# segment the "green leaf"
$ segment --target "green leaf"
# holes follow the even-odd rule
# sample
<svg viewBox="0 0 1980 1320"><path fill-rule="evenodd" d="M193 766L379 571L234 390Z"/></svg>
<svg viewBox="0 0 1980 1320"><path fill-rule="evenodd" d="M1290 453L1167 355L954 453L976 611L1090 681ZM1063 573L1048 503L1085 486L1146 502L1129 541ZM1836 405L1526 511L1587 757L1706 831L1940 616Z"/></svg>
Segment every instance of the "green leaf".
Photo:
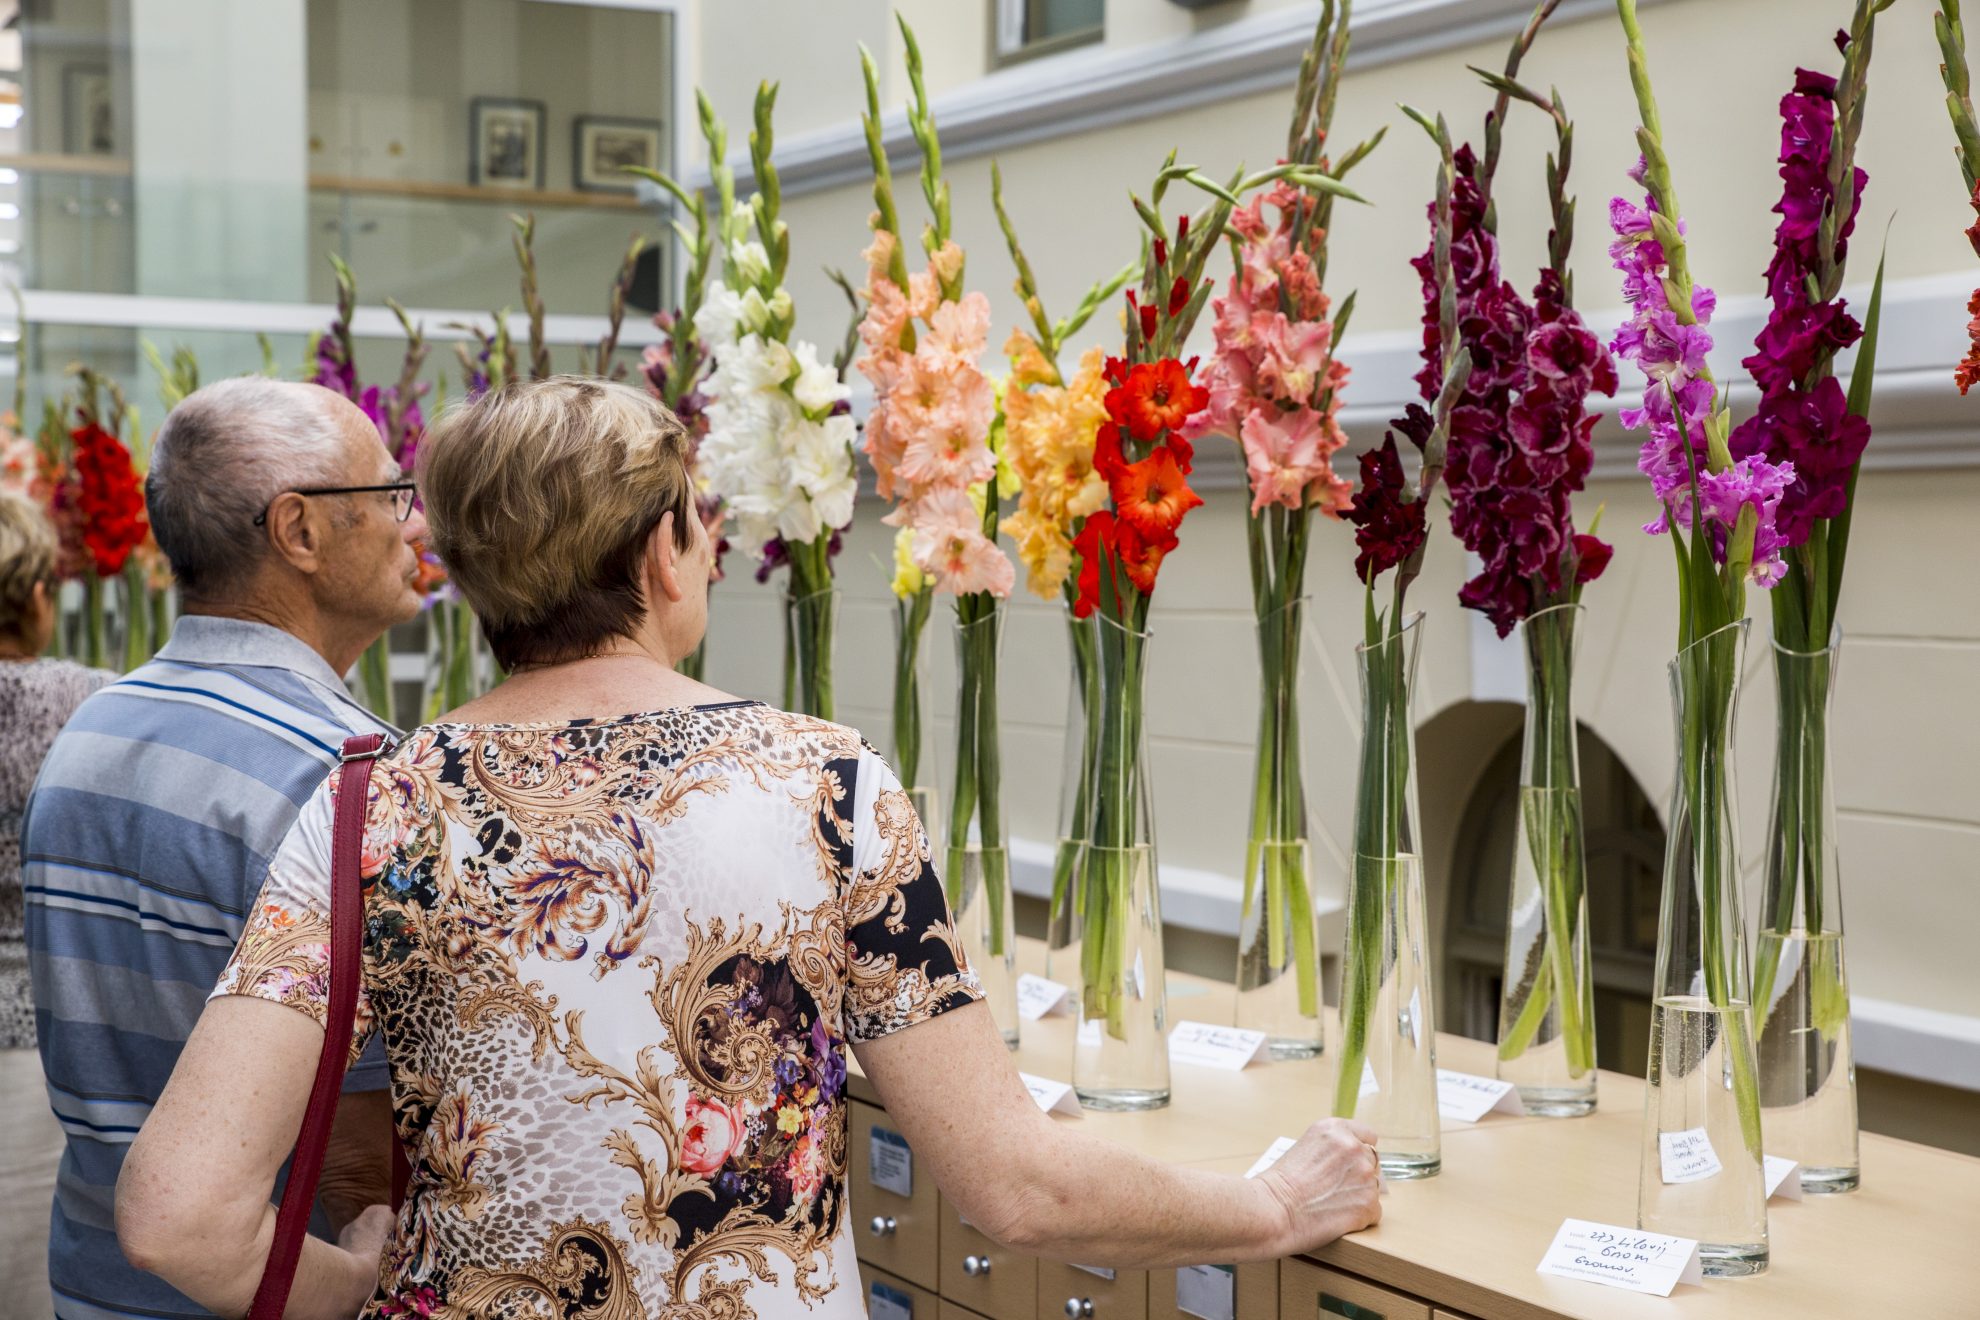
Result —
<svg viewBox="0 0 1980 1320"><path fill-rule="evenodd" d="M1847 408L1852 415L1867 420L1870 410L1878 345L1888 236L1876 272L1853 367L1847 398ZM1861 461L1860 455L1847 480L1844 509L1830 522L1828 582L1817 585L1828 592L1828 617L1833 620L1837 615ZM1826 638L1816 644L1826 645Z"/></svg>

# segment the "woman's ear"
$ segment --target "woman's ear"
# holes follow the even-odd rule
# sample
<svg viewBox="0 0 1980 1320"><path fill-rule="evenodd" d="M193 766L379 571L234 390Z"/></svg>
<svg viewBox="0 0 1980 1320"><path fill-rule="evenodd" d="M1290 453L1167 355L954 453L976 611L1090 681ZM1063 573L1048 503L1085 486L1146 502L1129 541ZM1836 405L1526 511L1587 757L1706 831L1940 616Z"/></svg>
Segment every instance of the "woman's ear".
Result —
<svg viewBox="0 0 1980 1320"><path fill-rule="evenodd" d="M674 537L675 513L670 510L663 514L651 533L647 549L647 559L649 571L669 603L678 603L685 598L681 570L681 554Z"/></svg>

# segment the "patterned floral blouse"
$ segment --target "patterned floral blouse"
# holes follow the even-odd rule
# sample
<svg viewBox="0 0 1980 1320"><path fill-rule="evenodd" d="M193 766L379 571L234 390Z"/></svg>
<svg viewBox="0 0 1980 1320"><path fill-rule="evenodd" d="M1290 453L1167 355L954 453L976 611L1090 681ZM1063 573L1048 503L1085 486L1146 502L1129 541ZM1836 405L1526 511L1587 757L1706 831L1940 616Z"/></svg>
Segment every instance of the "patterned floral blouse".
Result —
<svg viewBox="0 0 1980 1320"><path fill-rule="evenodd" d="M363 856L366 932L355 1048L381 1030L391 1066L397 1131L412 1161L412 1182L365 1317L566 1317L625 1320L864 1315L847 1203L846 1045L888 1035L981 997L956 941L922 827L887 766L848 729L747 702L557 725L437 725L416 729L371 775ZM333 788L327 784L307 806L273 862L261 900L215 993L259 996L325 1019Z"/></svg>

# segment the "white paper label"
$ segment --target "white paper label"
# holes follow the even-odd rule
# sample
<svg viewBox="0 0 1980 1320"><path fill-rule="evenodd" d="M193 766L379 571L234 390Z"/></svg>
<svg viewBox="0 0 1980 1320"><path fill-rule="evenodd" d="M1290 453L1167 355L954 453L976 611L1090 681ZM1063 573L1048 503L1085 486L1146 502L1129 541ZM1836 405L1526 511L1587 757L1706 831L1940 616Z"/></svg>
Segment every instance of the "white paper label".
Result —
<svg viewBox="0 0 1980 1320"><path fill-rule="evenodd" d="M1677 1132L1659 1133L1661 1172L1665 1184L1678 1184L1702 1181L1717 1175L1723 1168L1705 1128L1700 1127Z"/></svg>
<svg viewBox="0 0 1980 1320"><path fill-rule="evenodd" d="M1072 1267L1109 1281L1115 1280L1117 1271L1113 1268L1074 1264Z"/></svg>
<svg viewBox="0 0 1980 1320"><path fill-rule="evenodd" d="M868 1320L913 1320L912 1299L907 1295L885 1284L876 1282L869 1289Z"/></svg>
<svg viewBox="0 0 1980 1320"><path fill-rule="evenodd" d="M1018 1013L1022 1020L1036 1020L1063 1010L1068 1006L1069 989L1066 985L1029 973L1022 973L1017 982Z"/></svg>
<svg viewBox="0 0 1980 1320"><path fill-rule="evenodd" d="M1207 1320L1235 1320L1235 1274L1233 1265L1199 1265L1179 1269L1176 1274L1176 1307L1181 1314Z"/></svg>
<svg viewBox="0 0 1980 1320"><path fill-rule="evenodd" d="M1268 1169L1296 1144L1296 1139L1288 1137L1279 1137L1254 1163L1244 1176L1248 1179L1256 1176Z"/></svg>
<svg viewBox="0 0 1980 1320"><path fill-rule="evenodd" d="M1763 1167L1767 1197L1771 1199L1777 1196L1784 1199L1799 1200L1803 1197L1798 1162L1784 1158L1768 1155L1763 1157Z"/></svg>
<svg viewBox="0 0 1980 1320"><path fill-rule="evenodd" d="M1264 1032L1186 1020L1178 1023L1169 1036L1169 1053L1171 1062L1235 1071L1242 1069L1265 1050L1267 1037Z"/></svg>
<svg viewBox="0 0 1980 1320"><path fill-rule="evenodd" d="M1538 1266L1539 1272L1598 1283L1635 1292L1668 1297L1678 1283L1702 1284L1702 1266L1696 1241L1567 1218Z"/></svg>
<svg viewBox="0 0 1980 1320"><path fill-rule="evenodd" d="M1497 1112L1513 1115L1524 1114L1523 1104L1514 1083L1443 1069L1437 1069L1438 1101L1441 1116L1446 1120L1475 1124L1488 1113Z"/></svg>
<svg viewBox="0 0 1980 1320"><path fill-rule="evenodd" d="M1103 1027L1101 1018L1088 1018L1081 1021L1077 1034L1077 1045L1081 1048L1100 1048L1102 1044Z"/></svg>
<svg viewBox="0 0 1980 1320"><path fill-rule="evenodd" d="M876 1187L905 1198L912 1197L912 1155L908 1142L899 1134L874 1125L870 1130L870 1181Z"/></svg>
<svg viewBox="0 0 1980 1320"><path fill-rule="evenodd" d="M1070 1084L1043 1078L1021 1072L1020 1077L1035 1102L1046 1113L1058 1112L1073 1117L1081 1117L1082 1111L1079 1101Z"/></svg>
<svg viewBox="0 0 1980 1320"><path fill-rule="evenodd" d="M1420 987L1413 989L1409 1003L1407 1018L1411 1041L1423 1040L1425 1034Z"/></svg>
<svg viewBox="0 0 1980 1320"><path fill-rule="evenodd" d="M1377 1078L1370 1061L1364 1058L1358 1098L1364 1098L1379 1093L1381 1089Z"/></svg>
<svg viewBox="0 0 1980 1320"><path fill-rule="evenodd" d="M1137 999L1145 999L1147 995L1147 983L1142 952L1138 948L1132 968L1132 975Z"/></svg>

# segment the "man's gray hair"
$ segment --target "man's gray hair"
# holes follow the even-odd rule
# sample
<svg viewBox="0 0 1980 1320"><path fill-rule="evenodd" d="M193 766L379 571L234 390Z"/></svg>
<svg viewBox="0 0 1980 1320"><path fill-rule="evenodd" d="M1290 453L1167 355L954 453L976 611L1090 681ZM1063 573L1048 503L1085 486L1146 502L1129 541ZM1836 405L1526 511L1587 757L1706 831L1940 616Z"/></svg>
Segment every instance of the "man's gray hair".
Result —
<svg viewBox="0 0 1980 1320"><path fill-rule="evenodd" d="M279 493L305 486L339 484L343 429L330 404L337 396L320 386L247 375L206 385L182 400L167 416L155 439L145 490L150 525L182 588L191 596L212 599L238 589L253 577L267 544L253 521Z"/></svg>

